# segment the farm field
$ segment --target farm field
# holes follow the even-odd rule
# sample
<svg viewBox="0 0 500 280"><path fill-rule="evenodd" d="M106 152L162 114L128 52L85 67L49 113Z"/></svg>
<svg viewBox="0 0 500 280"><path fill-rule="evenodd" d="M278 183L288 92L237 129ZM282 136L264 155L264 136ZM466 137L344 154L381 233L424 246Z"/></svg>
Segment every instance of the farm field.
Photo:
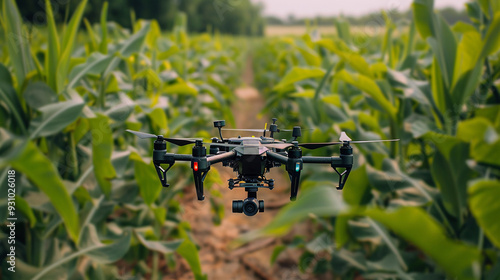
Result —
<svg viewBox="0 0 500 280"><path fill-rule="evenodd" d="M265 27L265 36L269 37L290 36L301 36L307 32L307 26L286 26L274 25L270 25ZM385 29L385 25L376 25L374 26L356 26L350 28L351 33L361 33L366 34L369 36L379 35L383 33ZM320 33L324 35L337 35L337 30L332 22L332 26L320 26L313 28Z"/></svg>
<svg viewBox="0 0 500 280"><path fill-rule="evenodd" d="M24 23L15 0L2 0L0 14L0 217L1 279L437 279L500 279L500 230L497 217L500 210L500 5L497 1L470 1L466 6L471 23L447 24L429 0L415 0L411 7L414 16L404 25L385 15L383 25L372 27L354 27L339 19L329 27L267 26L263 37L228 36L213 32L194 34L188 32L188 16L178 12L171 30L162 29L157 21L131 17L132 26L129 30L109 20L108 2L101 7L100 21L92 24L83 15L90 2L81 1L63 24L57 24L50 1L45 1L46 26L38 27ZM276 189L259 191L259 198L266 200L266 210L253 218L231 212L233 199L241 199L242 192L228 189L228 180L236 175L221 164L210 170L205 181L205 202L196 199L192 167L188 164L175 164L168 173L169 188L162 187L152 162L153 141L140 139L125 131L129 129L171 137L202 138L206 142L218 134L211 122L224 119L230 128L262 128L275 116L281 128L302 126L301 143L338 141L344 131L354 140L400 139L396 142L353 144L354 164L343 191L336 190L340 178L329 165L303 165L298 200L289 202L290 180L283 167L268 176L276 180ZM319 149L301 149L304 156L338 156L340 146L326 146ZM168 145L168 153L191 154L191 146ZM12 251L15 255L15 273L10 270Z"/></svg>

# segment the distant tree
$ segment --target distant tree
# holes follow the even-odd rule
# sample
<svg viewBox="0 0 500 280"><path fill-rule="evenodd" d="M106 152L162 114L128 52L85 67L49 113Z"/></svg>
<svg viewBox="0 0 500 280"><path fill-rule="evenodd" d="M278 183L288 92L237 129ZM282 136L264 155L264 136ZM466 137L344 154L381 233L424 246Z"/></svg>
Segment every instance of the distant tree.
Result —
<svg viewBox="0 0 500 280"><path fill-rule="evenodd" d="M184 12L188 19L188 31L193 32L204 32L208 30L217 30L223 33L246 35L262 35L265 21L262 15L263 7L258 4L254 4L249 0L143 0L114 0L108 2L108 21L114 21L123 26L131 27L131 10L135 12L136 18L149 19L156 19L164 30L170 30L174 25L175 18L178 12ZM16 0L24 19L35 24L45 24L45 0ZM52 1L53 12L58 22L65 20L76 8L81 0L66 0L64 1ZM89 0L84 16L92 23L99 22L101 10L104 0Z"/></svg>

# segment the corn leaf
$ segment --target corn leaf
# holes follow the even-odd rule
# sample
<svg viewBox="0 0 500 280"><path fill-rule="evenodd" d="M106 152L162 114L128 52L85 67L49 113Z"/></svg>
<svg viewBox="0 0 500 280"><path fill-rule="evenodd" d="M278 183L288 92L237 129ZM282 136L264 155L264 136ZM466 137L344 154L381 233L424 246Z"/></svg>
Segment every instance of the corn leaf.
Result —
<svg viewBox="0 0 500 280"><path fill-rule="evenodd" d="M33 139L40 137L53 135L60 132L67 126L76 120L80 115L85 104L82 101L74 100L73 100L46 105L38 109L41 113L41 116L33 120L30 124L30 138Z"/></svg>
<svg viewBox="0 0 500 280"><path fill-rule="evenodd" d="M161 193L162 187L158 179L158 176L152 163L150 164L145 163L138 154L134 154L130 157L134 162L134 176L137 183L139 187L139 191L142 197L147 205L151 205L158 197Z"/></svg>
<svg viewBox="0 0 500 280"><path fill-rule="evenodd" d="M94 172L98 183L106 197L110 195L112 185L110 181L112 179L116 176L116 172L111 162L111 156L113 149L113 137L109 122L109 118L98 113L96 117L89 120L92 137L92 160L94 168Z"/></svg>
<svg viewBox="0 0 500 280"><path fill-rule="evenodd" d="M45 193L58 213L61 217L71 238L75 241L78 240L79 230L79 218L71 198L56 169L48 158L30 141L20 156L17 157L13 160L10 163L13 168L22 173L36 185L41 191Z"/></svg>
<svg viewBox="0 0 500 280"><path fill-rule="evenodd" d="M318 68L309 68L293 67L292 69L288 71L284 78L272 89L275 90L279 90L287 87L288 86L292 85L297 82L307 79L314 78L319 78L324 76L326 72L322 69Z"/></svg>
<svg viewBox="0 0 500 280"><path fill-rule="evenodd" d="M25 133L26 131L25 119L26 117L20 101L13 86L13 84L9 70L2 64L0 64L0 103L4 103L16 124L16 128L18 126L22 133Z"/></svg>
<svg viewBox="0 0 500 280"><path fill-rule="evenodd" d="M65 31L62 42L61 47L61 54L57 68L57 86L55 90L59 93L60 90L63 89L67 77L69 73L70 67L71 57L75 41L77 34L85 8L86 4L88 0L83 0L78 6L73 15Z"/></svg>
<svg viewBox="0 0 500 280"><path fill-rule="evenodd" d="M35 67L32 55L29 46L28 37L26 33L23 29L23 25L21 17L15 1L13 0L4 0L2 8L5 30L7 48L16 79L17 83L17 88L21 88L21 87L25 80L25 78Z"/></svg>
<svg viewBox="0 0 500 280"><path fill-rule="evenodd" d="M101 26L101 32L102 36L101 37L101 41L99 47L99 51L104 54L107 54L108 50L108 38L107 19L108 7L108 3L106 0L103 5L101 12L100 24Z"/></svg>
<svg viewBox="0 0 500 280"><path fill-rule="evenodd" d="M500 223L498 223L498 214L500 210L500 205L497 200L500 195L500 182L492 180L480 180L482 181L475 182L468 190L470 208L472 213L481 227L484 231L486 235L497 248L500 248Z"/></svg>
<svg viewBox="0 0 500 280"><path fill-rule="evenodd" d="M387 99L380 89L376 82L372 79L364 75L360 74L351 74L345 70L342 70L336 73L335 77L348 83L358 88L369 95L389 114L390 118L395 119L397 110L395 106Z"/></svg>
<svg viewBox="0 0 500 280"><path fill-rule="evenodd" d="M475 248L449 239L446 235L444 229L430 216L423 209L412 207L405 207L392 212L384 211L377 209L368 209L364 214L378 221L398 235L412 243L429 256L452 277L456 277L459 279L478 279L477 271L481 256L479 251Z"/></svg>
<svg viewBox="0 0 500 280"><path fill-rule="evenodd" d="M48 45L47 58L45 61L45 72L47 76L47 83L53 90L57 91L57 80L56 80L58 60L60 53L60 48L58 35L50 1L51 0L46 0L47 23L48 37Z"/></svg>

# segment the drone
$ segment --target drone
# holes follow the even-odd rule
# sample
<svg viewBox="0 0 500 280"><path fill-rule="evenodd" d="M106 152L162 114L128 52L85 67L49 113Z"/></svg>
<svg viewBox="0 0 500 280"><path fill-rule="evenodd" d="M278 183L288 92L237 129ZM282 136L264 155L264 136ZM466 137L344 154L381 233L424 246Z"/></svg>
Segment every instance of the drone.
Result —
<svg viewBox="0 0 500 280"><path fill-rule="evenodd" d="M226 167L230 167L238 174L237 178L227 180L229 189L238 188L244 188L248 197L243 200L233 200L232 207L232 213L243 213L248 216L253 216L260 212L264 212L264 200L257 200L257 191L261 188L274 189L274 179L266 179L265 174L275 167L285 166L291 182L291 201L296 200L299 187L300 177L304 164L329 164L339 176L338 191L343 189L353 165L353 150L350 144L395 141L400 139L359 141L352 141L345 132L342 132L338 142L312 143L299 143L296 139L302 135L300 126L296 126L291 129L278 129L277 119L273 118L272 123L267 130L267 123L264 129L224 129L225 120L213 121L214 127L218 129L220 139L214 136L209 143L204 143L202 139L182 138L169 138L157 135L129 130L125 131L132 133L142 139L151 138L155 139L153 151L153 162L162 186L169 187L167 180L167 172L177 162L190 162L193 173L197 199L201 201L205 199L203 183L212 165L219 163ZM340 145L340 155L327 157L319 156L302 156L301 148L310 149L316 149L334 145ZM262 137L238 137L223 139L222 130L229 131L241 131L262 132ZM194 144L191 154L181 154L167 153L166 142L179 146ZM274 135L281 132L291 132L293 137L289 140L275 140ZM269 137L265 136L269 131Z"/></svg>

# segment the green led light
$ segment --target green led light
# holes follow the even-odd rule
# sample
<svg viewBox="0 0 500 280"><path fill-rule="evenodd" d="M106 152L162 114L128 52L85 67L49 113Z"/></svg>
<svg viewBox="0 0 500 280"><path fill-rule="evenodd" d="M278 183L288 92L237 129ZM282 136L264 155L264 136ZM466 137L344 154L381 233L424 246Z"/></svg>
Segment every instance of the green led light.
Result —
<svg viewBox="0 0 500 280"><path fill-rule="evenodd" d="M300 162L297 162L296 165L296 172L300 171Z"/></svg>

